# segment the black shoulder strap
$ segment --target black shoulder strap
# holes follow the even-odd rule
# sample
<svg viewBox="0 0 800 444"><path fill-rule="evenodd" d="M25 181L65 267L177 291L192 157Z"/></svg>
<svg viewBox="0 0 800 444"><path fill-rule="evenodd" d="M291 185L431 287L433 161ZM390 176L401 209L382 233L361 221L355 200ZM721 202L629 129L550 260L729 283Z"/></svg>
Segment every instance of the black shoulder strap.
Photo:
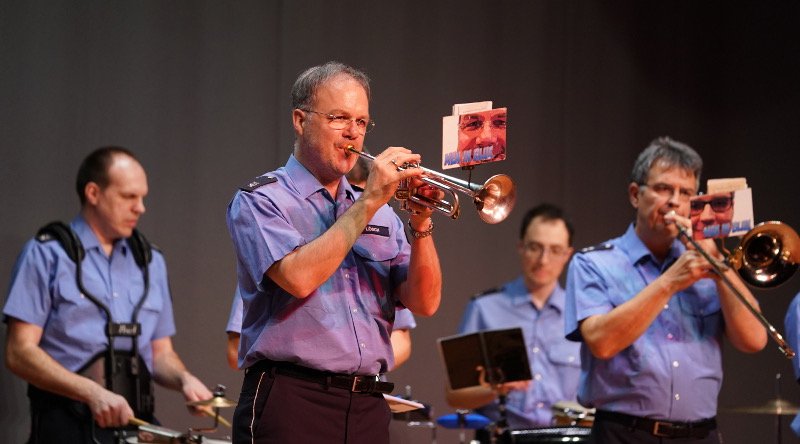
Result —
<svg viewBox="0 0 800 444"><path fill-rule="evenodd" d="M50 240L57 240L62 246L71 260L77 263L81 262L85 254L82 244L76 233L72 230L70 226L63 222L59 221L53 221L39 229L36 235L37 242L46 242Z"/></svg>
<svg viewBox="0 0 800 444"><path fill-rule="evenodd" d="M600 244L587 247L579 250L579 253L583 254L593 252L613 250L614 246L611 242L606 242Z"/></svg>
<svg viewBox="0 0 800 444"><path fill-rule="evenodd" d="M36 235L36 239L40 242L46 242L52 240L57 240L65 250L69 258L75 262L80 262L84 258L85 254L82 244L77 235L68 224L60 221L54 221L39 229ZM142 267L149 263L152 259L152 246L142 233L134 229L131 236L127 240L130 249L138 266Z"/></svg>
<svg viewBox="0 0 800 444"><path fill-rule="evenodd" d="M495 287L483 291L479 293L472 296L470 300L475 300L487 295L494 294L502 291L503 287Z"/></svg>
<svg viewBox="0 0 800 444"><path fill-rule="evenodd" d="M272 176L267 175L263 175L253 179L246 184L239 187L240 190L248 192L251 192L258 188L267 184L273 183L277 181L277 178Z"/></svg>
<svg viewBox="0 0 800 444"><path fill-rule="evenodd" d="M134 229L131 236L127 240L127 242L136 262L139 267L144 267L152 261L152 246L142 233L136 229Z"/></svg>

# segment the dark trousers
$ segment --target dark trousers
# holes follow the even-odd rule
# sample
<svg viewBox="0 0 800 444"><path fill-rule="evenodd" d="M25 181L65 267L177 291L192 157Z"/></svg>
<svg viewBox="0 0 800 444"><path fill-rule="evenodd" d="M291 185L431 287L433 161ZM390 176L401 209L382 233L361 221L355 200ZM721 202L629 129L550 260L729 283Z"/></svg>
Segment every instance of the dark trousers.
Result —
<svg viewBox="0 0 800 444"><path fill-rule="evenodd" d="M595 444L706 444L719 444L721 441L717 430L712 431L704 438L664 438L655 436L645 430L634 429L624 425L609 421L599 420L596 417L592 428L590 443Z"/></svg>
<svg viewBox="0 0 800 444"><path fill-rule="evenodd" d="M302 444L316 442L329 444L389 444L389 424L391 416L388 406L381 394L354 393L342 388L328 387L323 384L276 373L272 370L251 370L246 372L239 400L233 419L233 444L288 444L295 443Z"/></svg>
<svg viewBox="0 0 800 444"><path fill-rule="evenodd" d="M28 391L31 415L31 428L28 444L113 444L124 443L124 436L136 436L136 430L125 431L101 428L95 423L89 407L85 404L29 386ZM156 423L153 419L149 418L152 422Z"/></svg>

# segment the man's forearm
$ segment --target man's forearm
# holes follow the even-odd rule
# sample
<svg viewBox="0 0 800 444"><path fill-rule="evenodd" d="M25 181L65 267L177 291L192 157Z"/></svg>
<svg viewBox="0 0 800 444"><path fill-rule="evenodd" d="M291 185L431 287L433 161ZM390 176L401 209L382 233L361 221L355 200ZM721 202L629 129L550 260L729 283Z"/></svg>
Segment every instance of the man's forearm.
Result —
<svg viewBox="0 0 800 444"><path fill-rule="evenodd" d="M425 316L430 316L436 312L441 302L441 295L442 279L439 259L432 236L412 240L411 255L407 279L401 286L400 298L404 305L414 313Z"/></svg>
<svg viewBox="0 0 800 444"><path fill-rule="evenodd" d="M361 234L374 213L360 198L322 235L307 244L300 247L272 265L267 272L267 276L287 292L298 298L305 298L320 286L338 269L358 238Z"/></svg>

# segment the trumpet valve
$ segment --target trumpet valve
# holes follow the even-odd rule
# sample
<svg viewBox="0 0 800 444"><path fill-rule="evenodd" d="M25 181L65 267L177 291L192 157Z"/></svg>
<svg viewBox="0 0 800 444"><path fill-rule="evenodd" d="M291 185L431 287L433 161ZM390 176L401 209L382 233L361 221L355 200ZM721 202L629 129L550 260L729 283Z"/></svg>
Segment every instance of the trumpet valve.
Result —
<svg viewBox="0 0 800 444"><path fill-rule="evenodd" d="M404 179L399 182L397 189L394 194L395 199L402 201L407 201L411 195L410 184L408 179Z"/></svg>

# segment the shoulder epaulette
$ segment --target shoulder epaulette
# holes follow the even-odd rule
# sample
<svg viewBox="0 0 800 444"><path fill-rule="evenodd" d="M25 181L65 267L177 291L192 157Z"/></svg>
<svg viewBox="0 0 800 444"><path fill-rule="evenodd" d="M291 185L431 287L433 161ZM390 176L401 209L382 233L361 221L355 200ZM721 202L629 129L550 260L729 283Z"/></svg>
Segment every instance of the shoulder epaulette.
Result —
<svg viewBox="0 0 800 444"><path fill-rule="evenodd" d="M262 175L255 178L244 185L238 188L243 191L251 192L260 187L270 183L276 182L277 178L273 176L266 175Z"/></svg>
<svg viewBox="0 0 800 444"><path fill-rule="evenodd" d="M57 240L72 261L77 263L82 261L85 255L85 251L79 238L69 225L60 221L54 221L40 228L35 236L38 242L46 242L52 240Z"/></svg>
<svg viewBox="0 0 800 444"><path fill-rule="evenodd" d="M502 291L502 287L495 287L483 291L472 296L470 300L475 300L481 297L492 294L498 293Z"/></svg>
<svg viewBox="0 0 800 444"><path fill-rule="evenodd" d="M605 242L605 243L598 244L593 246L586 247L580 250L579 249L579 253L587 253L597 251L601 251L610 250L614 248L613 244L609 242Z"/></svg>

